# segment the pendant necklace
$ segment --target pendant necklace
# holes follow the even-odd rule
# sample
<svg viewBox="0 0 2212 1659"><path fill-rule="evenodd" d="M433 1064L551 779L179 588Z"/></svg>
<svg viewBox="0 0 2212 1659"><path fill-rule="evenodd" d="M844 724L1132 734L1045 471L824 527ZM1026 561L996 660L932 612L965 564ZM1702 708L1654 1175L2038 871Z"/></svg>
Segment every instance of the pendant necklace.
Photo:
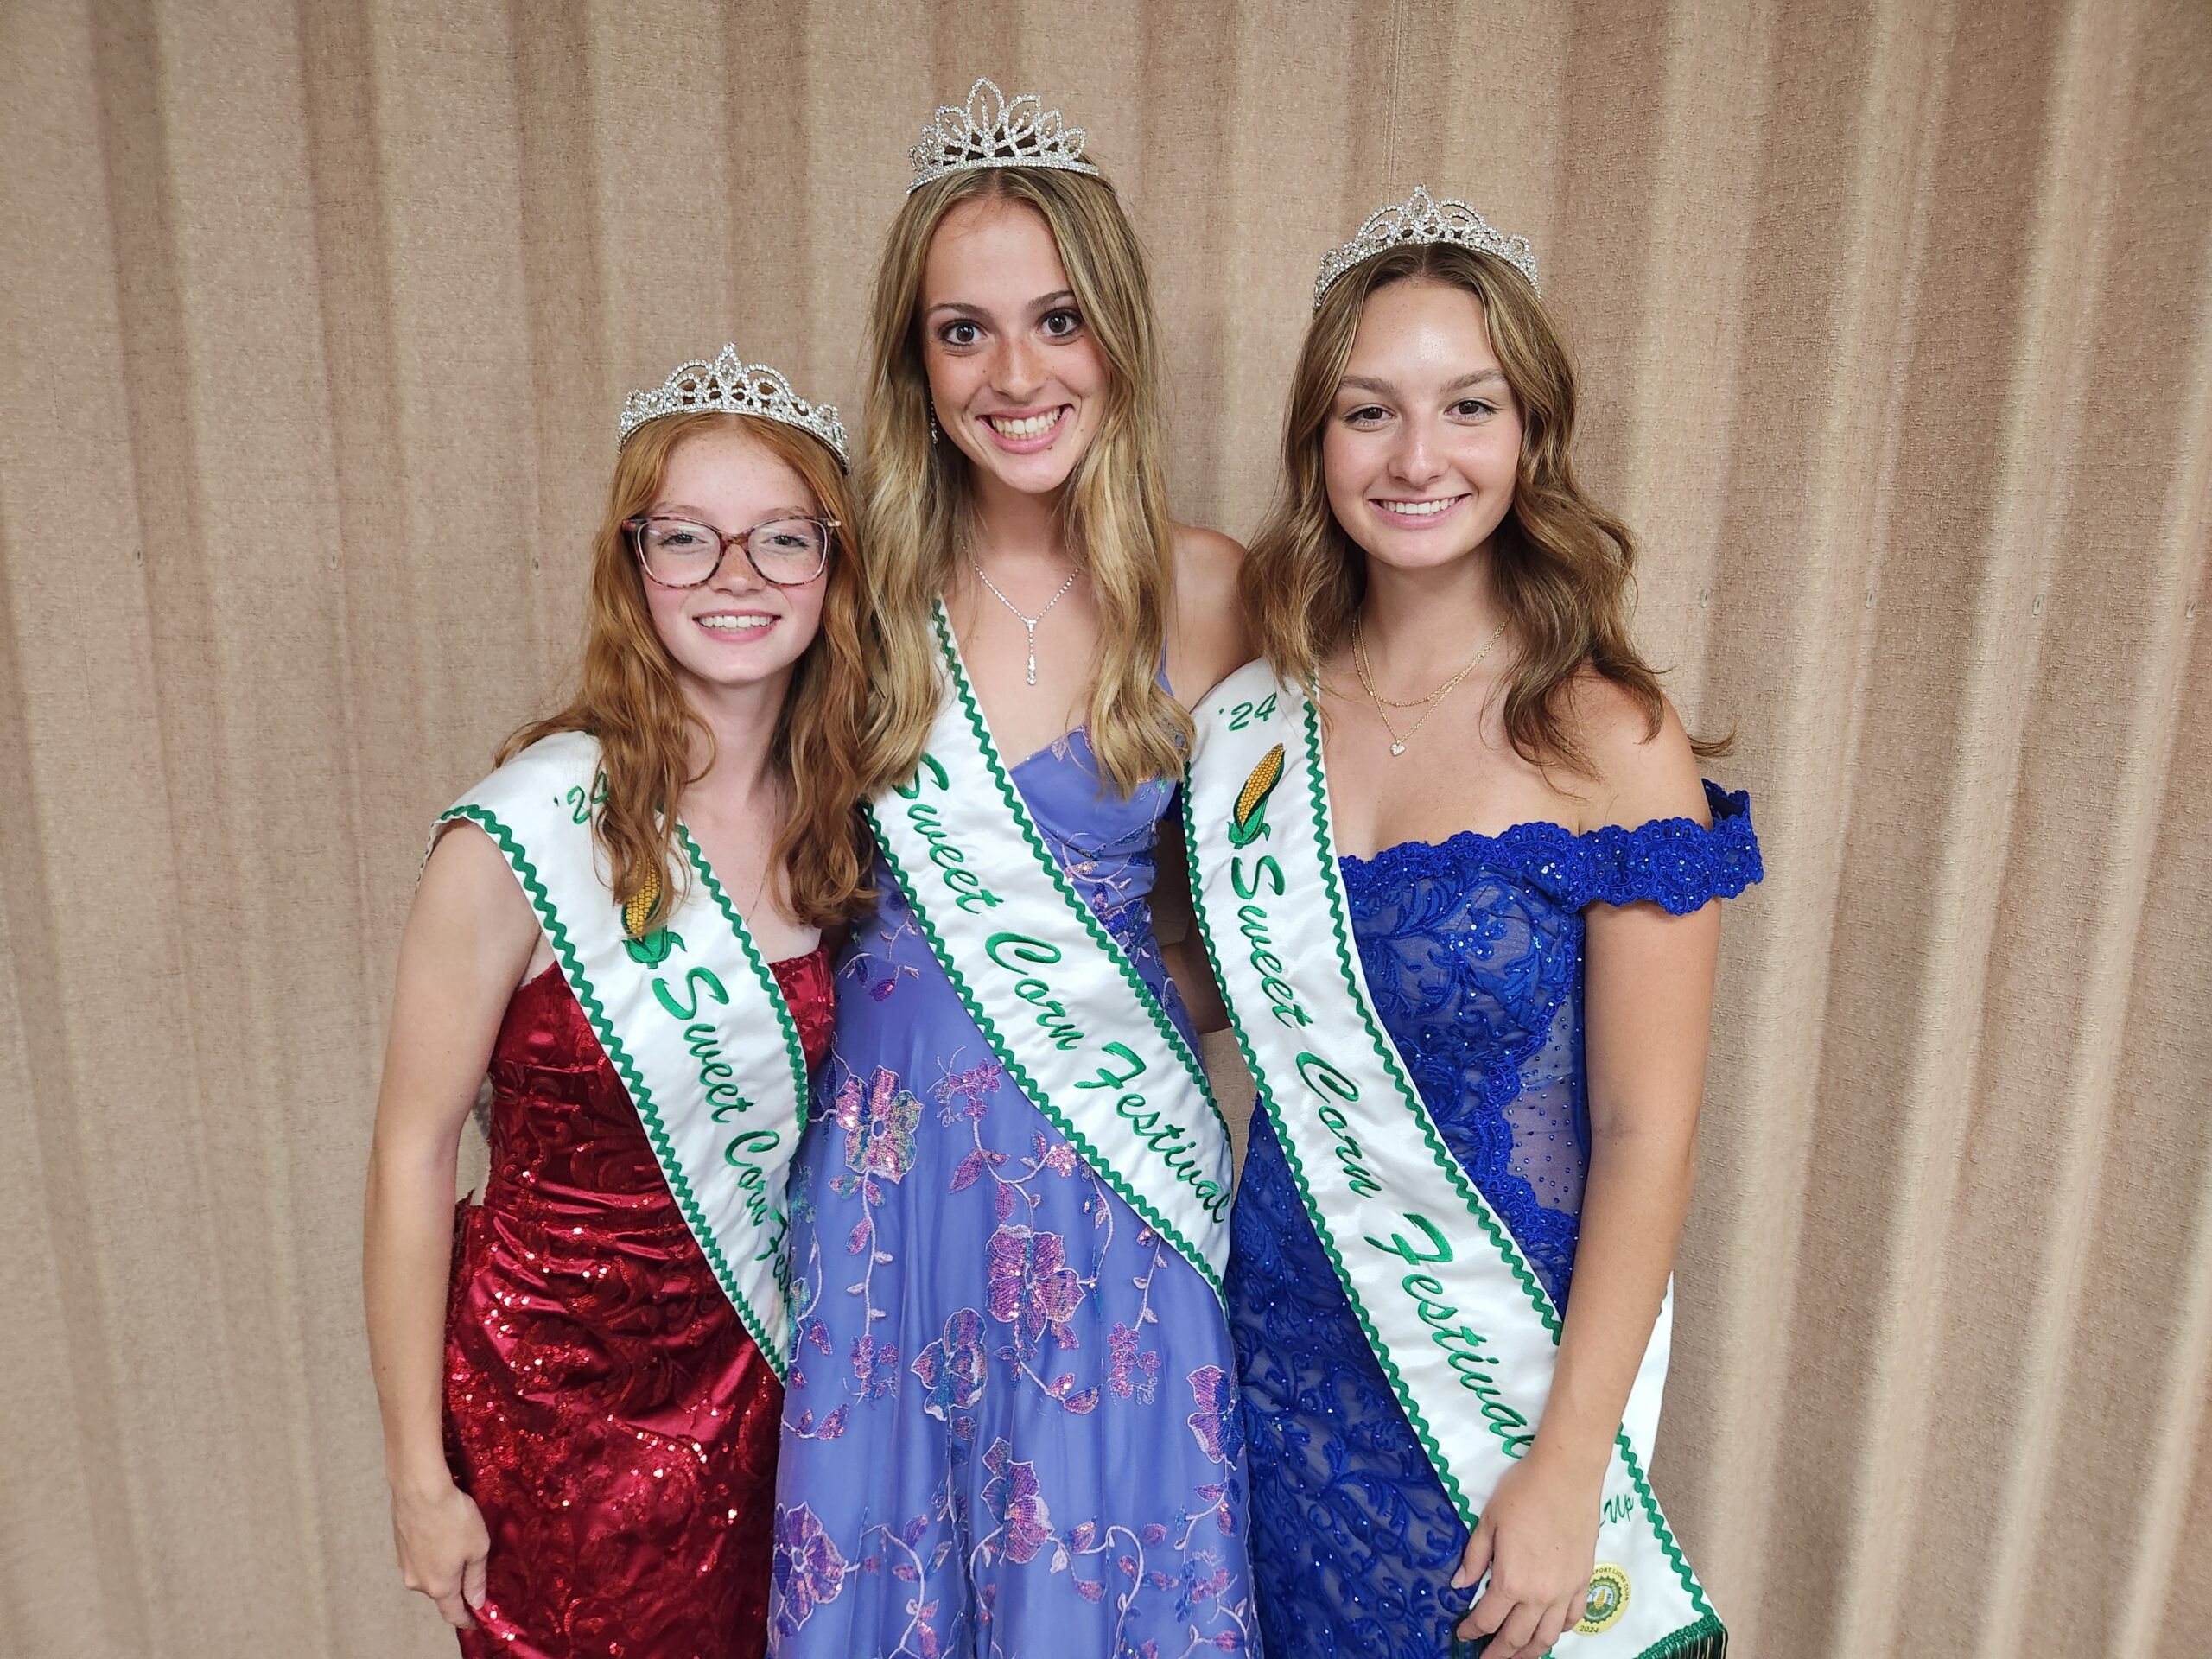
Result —
<svg viewBox="0 0 2212 1659"><path fill-rule="evenodd" d="M1511 619L1501 622L1488 641L1458 672L1426 697L1408 702L1383 698L1375 690L1364 649L1360 619L1355 615L1352 633L1352 654L1357 677L1391 741L1390 753L1395 757L1404 753L1408 741L1434 710L1440 700L1484 660L1502 638ZM1422 712L1402 737L1392 727L1386 708L1421 708Z"/></svg>
<svg viewBox="0 0 2212 1659"><path fill-rule="evenodd" d="M1060 588L1034 618L1025 615L995 584L971 554L970 563L975 573L988 590L1026 628L1027 642L1027 683L1033 687L1036 683L1035 629L1072 587L1084 569L1079 563L1075 566Z"/></svg>

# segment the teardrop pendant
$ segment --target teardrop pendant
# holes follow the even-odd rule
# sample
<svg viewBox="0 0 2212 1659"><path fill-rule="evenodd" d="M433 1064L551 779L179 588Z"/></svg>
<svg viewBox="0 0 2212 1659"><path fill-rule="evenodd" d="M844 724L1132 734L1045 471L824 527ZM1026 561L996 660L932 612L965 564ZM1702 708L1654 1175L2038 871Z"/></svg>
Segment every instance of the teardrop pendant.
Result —
<svg viewBox="0 0 2212 1659"><path fill-rule="evenodd" d="M995 585L971 555L970 564L976 575L985 587L1025 627L1027 638L1026 683L1033 688L1037 683L1034 643L1036 627L1070 590L1084 572L1084 567L1078 563L1059 588L1036 617L1032 618L1020 612Z"/></svg>

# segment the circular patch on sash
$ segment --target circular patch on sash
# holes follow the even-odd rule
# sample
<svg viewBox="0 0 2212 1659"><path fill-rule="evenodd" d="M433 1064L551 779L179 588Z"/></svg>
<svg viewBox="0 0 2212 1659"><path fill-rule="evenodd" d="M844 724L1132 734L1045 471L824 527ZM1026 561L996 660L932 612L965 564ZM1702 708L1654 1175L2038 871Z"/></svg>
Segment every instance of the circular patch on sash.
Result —
<svg viewBox="0 0 2212 1659"><path fill-rule="evenodd" d="M1576 1634L1594 1635L1611 1628L1624 1613L1630 1597L1630 1581L1627 1573L1617 1564L1598 1563L1593 1569L1583 1618L1574 1628Z"/></svg>

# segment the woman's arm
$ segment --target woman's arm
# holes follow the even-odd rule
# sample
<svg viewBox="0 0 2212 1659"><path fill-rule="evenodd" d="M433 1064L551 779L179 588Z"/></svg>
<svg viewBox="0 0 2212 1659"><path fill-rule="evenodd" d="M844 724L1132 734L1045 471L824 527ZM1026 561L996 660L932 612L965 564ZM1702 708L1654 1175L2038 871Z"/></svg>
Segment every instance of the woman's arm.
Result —
<svg viewBox="0 0 2212 1659"><path fill-rule="evenodd" d="M1174 528L1174 609L1168 632L1168 675L1177 695L1195 713L1205 693L1253 656L1239 601L1237 578L1245 550L1220 532L1180 525ZM1160 824L1152 909L1155 938L1198 1031L1226 1029L1229 1016L1196 930L1186 851L1180 822L1173 813Z"/></svg>
<svg viewBox="0 0 2212 1659"><path fill-rule="evenodd" d="M1174 608L1168 632L1168 673L1178 698L1194 711L1205 693L1255 655L1242 610L1237 582L1245 549L1230 537L1213 531L1177 525L1174 534Z"/></svg>
<svg viewBox="0 0 2212 1659"><path fill-rule="evenodd" d="M470 1628L469 1608L481 1605L488 1540L476 1506L454 1485L444 1458L442 1384L459 1137L483 1079L504 1011L531 961L539 935L535 918L499 852L474 825L459 825L442 837L427 865L404 932L385 1068L376 1112L365 1210L364 1287L371 1360L380 1404L397 1552L406 1584L432 1598L449 1624Z"/></svg>
<svg viewBox="0 0 2212 1659"><path fill-rule="evenodd" d="M1209 1033L1227 1029L1230 1020L1224 1000L1197 929L1191 887L1192 877L1180 814L1172 811L1160 822L1155 848L1155 877L1150 904L1155 940L1197 1031Z"/></svg>
<svg viewBox="0 0 2212 1659"><path fill-rule="evenodd" d="M1554 1377L1535 1444L1500 1484L1454 1583L1471 1583L1488 1565L1492 1582L1462 1627L1468 1635L1497 1632L1497 1659L1535 1658L1581 1616L1611 1450L1672 1271L1692 1186L1719 934L1719 902L1680 918L1649 902L1592 906L1586 913L1584 1035L1592 1143L1573 1276ZM1618 732L1594 753L1605 779L1594 822L1632 827L1662 817L1707 817L1694 756L1670 710L1658 736L1624 745ZM1627 728L1642 740L1640 714Z"/></svg>

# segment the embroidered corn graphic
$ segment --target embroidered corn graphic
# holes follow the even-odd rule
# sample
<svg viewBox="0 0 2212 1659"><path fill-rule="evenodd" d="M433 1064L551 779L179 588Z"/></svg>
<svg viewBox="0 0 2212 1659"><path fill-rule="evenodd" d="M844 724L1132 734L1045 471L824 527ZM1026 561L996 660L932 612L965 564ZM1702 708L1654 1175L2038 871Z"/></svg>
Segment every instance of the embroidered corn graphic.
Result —
<svg viewBox="0 0 2212 1659"><path fill-rule="evenodd" d="M1236 798L1228 832L1232 845L1242 847L1257 837L1265 829L1262 806L1281 778L1285 762L1285 748L1278 743L1269 749L1247 778Z"/></svg>
<svg viewBox="0 0 2212 1659"><path fill-rule="evenodd" d="M658 868L648 868L644 883L622 907L625 931L631 939L643 938L645 924L660 898L662 888L661 876Z"/></svg>

